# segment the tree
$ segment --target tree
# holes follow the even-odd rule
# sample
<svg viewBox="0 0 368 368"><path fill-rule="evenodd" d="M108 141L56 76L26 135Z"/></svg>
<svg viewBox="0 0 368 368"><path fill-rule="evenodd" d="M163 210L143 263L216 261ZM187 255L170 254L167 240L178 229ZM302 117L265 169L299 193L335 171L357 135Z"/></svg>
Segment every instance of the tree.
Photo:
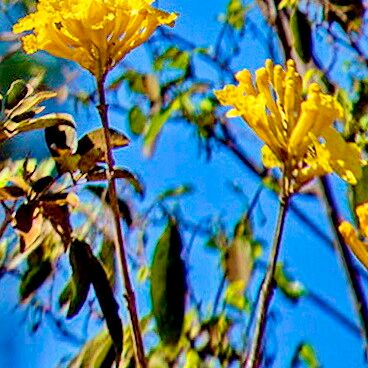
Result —
<svg viewBox="0 0 368 368"><path fill-rule="evenodd" d="M364 285L368 265L366 235L367 202L366 181L366 102L364 8L361 2L312 3L291 1L246 3L236 0L218 3L224 11L217 18L217 35L208 35L208 44L200 46L192 30L177 31L174 23L185 17L185 12L163 11L143 1L63 1L4 1L3 18L8 20L2 32L4 47L0 65L3 157L0 192L2 208L1 241L1 274L4 287L12 276L16 279L21 310L29 311L33 333L52 326L70 342L77 340L79 352L74 355L66 354L62 364L72 367L122 367L293 366L363 366L368 342L368 311ZM43 131L50 158L40 161L25 155L19 159L14 158L14 136L26 143L30 131ZM338 336L329 336L329 343L320 344L325 332L312 335L310 327L326 326L326 318L344 337L354 341L354 352L335 359L326 357L337 346L343 350ZM279 328L291 302L294 319L290 321L291 336L283 336ZM339 304L351 301L356 313L343 313ZM189 168L177 167L180 146L183 150L182 160ZM301 310L316 320L299 322ZM132 165L121 165L121 147ZM332 270L337 286L332 288L326 270ZM84 343L79 338L82 324L87 326ZM209 167L215 170L212 178L203 174ZM209 15L199 12L203 24ZM211 207L206 199L207 194L214 198ZM330 302L338 292L338 304ZM193 160L194 148L201 159ZM46 102L48 114L41 114ZM55 96L59 102L47 103ZM168 175L168 167L177 170Z"/></svg>

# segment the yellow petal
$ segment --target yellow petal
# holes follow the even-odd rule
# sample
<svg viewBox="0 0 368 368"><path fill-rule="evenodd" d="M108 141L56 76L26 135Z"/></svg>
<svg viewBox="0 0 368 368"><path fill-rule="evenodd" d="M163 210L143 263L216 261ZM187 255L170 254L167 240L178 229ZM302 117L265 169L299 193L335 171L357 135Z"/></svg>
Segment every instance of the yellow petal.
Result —
<svg viewBox="0 0 368 368"><path fill-rule="evenodd" d="M368 203L364 203L356 208L356 213L358 217L360 230L364 236L368 238Z"/></svg>
<svg viewBox="0 0 368 368"><path fill-rule="evenodd" d="M267 168L274 168L276 167L281 168L283 167L283 163L279 160L272 150L266 145L264 145L261 150L262 155L262 159L263 165Z"/></svg>
<svg viewBox="0 0 368 368"><path fill-rule="evenodd" d="M345 242L350 248L354 254L365 267L368 270L368 244L365 243L359 240L356 232L353 226L347 221L343 221L339 226L339 230L344 239Z"/></svg>

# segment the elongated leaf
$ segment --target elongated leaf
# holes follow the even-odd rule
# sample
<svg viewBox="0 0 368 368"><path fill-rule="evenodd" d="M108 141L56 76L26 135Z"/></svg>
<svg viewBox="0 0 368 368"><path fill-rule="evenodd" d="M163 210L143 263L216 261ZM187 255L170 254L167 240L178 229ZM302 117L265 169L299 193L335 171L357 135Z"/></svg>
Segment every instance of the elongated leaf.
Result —
<svg viewBox="0 0 368 368"><path fill-rule="evenodd" d="M289 275L285 271L282 263L278 263L276 267L274 278L278 287L283 294L293 302L298 301L304 294L305 296L306 291L304 287L300 282L290 279Z"/></svg>
<svg viewBox="0 0 368 368"><path fill-rule="evenodd" d="M149 126L147 132L144 137L144 152L147 156L151 156L154 150L155 145L162 128L167 121L176 110L180 107L180 103L178 100L174 100L166 109L155 114L152 119Z"/></svg>
<svg viewBox="0 0 368 368"><path fill-rule="evenodd" d="M247 9L243 4L244 3L240 0L230 0L227 7L226 18L226 22L235 29L238 30L242 30L244 27L245 21L245 17Z"/></svg>
<svg viewBox="0 0 368 368"><path fill-rule="evenodd" d="M44 217L48 219L51 223L56 232L59 234L64 244L66 250L70 244L72 237L72 227L70 221L70 214L68 206L63 204L61 205L52 201L42 201L41 204L43 211Z"/></svg>
<svg viewBox="0 0 368 368"><path fill-rule="evenodd" d="M109 335L108 331L105 329L100 332L91 340L86 343L76 357L72 360L68 366L70 368L110 368L112 364L115 359L115 355L113 346L111 338Z"/></svg>
<svg viewBox="0 0 368 368"><path fill-rule="evenodd" d="M32 119L23 123L17 125L16 128L17 132L24 132L32 130L43 129L57 125L68 125L75 124L72 116L68 114L60 113L51 113L38 118Z"/></svg>
<svg viewBox="0 0 368 368"><path fill-rule="evenodd" d="M15 223L14 227L18 232L20 236L20 251L23 252L29 246L38 238L41 233L43 219L41 215L38 207L38 203L34 202L30 202L28 203L24 203L20 206L16 212L15 217Z"/></svg>
<svg viewBox="0 0 368 368"><path fill-rule="evenodd" d="M106 153L106 148L104 132L103 127L98 129L94 130L85 135L78 141L78 145L77 154L83 155L87 153L93 149L101 151L101 155ZM110 128L109 130L110 134L110 139L112 148L119 148L124 147L128 145L130 141L124 134L114 129Z"/></svg>
<svg viewBox="0 0 368 368"><path fill-rule="evenodd" d="M102 263L106 272L108 278L110 283L111 287L114 288L115 282L115 274L116 270L115 261L115 247L114 242L110 239L105 239L104 237L98 257Z"/></svg>
<svg viewBox="0 0 368 368"><path fill-rule="evenodd" d="M78 314L80 310L86 301L91 283L90 266L90 261L91 251L87 243L76 240L72 242L70 249L69 258L73 273L70 286L72 291L71 296L69 307L67 314L67 318L71 318Z"/></svg>
<svg viewBox="0 0 368 368"><path fill-rule="evenodd" d="M56 96L55 92L46 91L42 91L28 97L22 100L21 103L11 110L8 116L7 115L8 120L13 120L14 116L21 115L37 107L37 105L46 100Z"/></svg>
<svg viewBox="0 0 368 368"><path fill-rule="evenodd" d="M355 211L356 207L365 203L368 202L368 166L363 166L362 171L362 177L361 177L356 185L350 187L351 191L351 209L353 214L355 215Z"/></svg>
<svg viewBox="0 0 368 368"><path fill-rule="evenodd" d="M241 281L243 286L242 293L247 286L251 276L253 268L253 260L251 244L247 238L243 236L236 236L233 241L227 252L225 259L225 274L229 282L237 282Z"/></svg>
<svg viewBox="0 0 368 368"><path fill-rule="evenodd" d="M115 350L117 362L119 361L122 350L123 336L123 327L118 312L119 307L116 301L107 276L103 267L99 260L94 256L90 247L86 242L78 240L73 240L70 251L70 260L73 270L73 284L78 288L78 281L88 285L92 284L107 325ZM75 305L75 311L78 311L83 304L87 295L83 295L83 299L79 299L80 303ZM72 303L69 308L68 317L71 308Z"/></svg>
<svg viewBox="0 0 368 368"><path fill-rule="evenodd" d="M292 362L292 368L297 367L299 366L300 362L304 362L308 368L317 368L321 367L321 365L317 357L315 350L311 344L303 342L299 344L295 352Z"/></svg>
<svg viewBox="0 0 368 368"><path fill-rule="evenodd" d="M189 194L193 192L193 187L189 185L180 185L176 187L169 189L165 191L159 195L159 199L161 200L169 198L174 197L180 196L185 194Z"/></svg>
<svg viewBox="0 0 368 368"><path fill-rule="evenodd" d="M145 190L144 186L139 177L128 170L123 168L115 168L112 176L116 179L124 179L128 181L136 192L138 194L142 197L144 196L144 192ZM102 167L98 167L93 170L88 172L87 177L87 181L103 181L107 180L107 176L106 169Z"/></svg>
<svg viewBox="0 0 368 368"><path fill-rule="evenodd" d="M139 135L143 133L147 119L147 118L143 112L139 107L140 106L135 106L129 111L128 118L129 124L131 132L136 135Z"/></svg>
<svg viewBox="0 0 368 368"><path fill-rule="evenodd" d="M41 261L38 265L33 266L26 271L22 277L19 290L21 301L24 301L31 296L34 292L38 290L51 274L52 272L52 265L49 259L46 259Z"/></svg>
<svg viewBox="0 0 368 368"><path fill-rule="evenodd" d="M0 199L1 201L6 200L16 200L26 195L25 191L21 188L17 186L13 185L14 186L8 186L0 188Z"/></svg>
<svg viewBox="0 0 368 368"><path fill-rule="evenodd" d="M36 193L40 193L48 189L55 180L52 176L48 175L49 176L45 176L39 179L32 184L32 188Z"/></svg>
<svg viewBox="0 0 368 368"><path fill-rule="evenodd" d="M151 268L151 295L153 311L156 321L157 329L161 339L164 344L176 344L181 336L184 316L186 287L186 273L184 263L181 257L182 241L177 224L173 220L169 220L169 223L157 243Z"/></svg>
<svg viewBox="0 0 368 368"><path fill-rule="evenodd" d="M123 199L119 198L118 199L118 203L120 215L123 218L129 228L132 225L133 221L131 211L129 205ZM86 188L98 197L108 205L110 206L110 201L109 194L104 187L95 185L88 185Z"/></svg>
<svg viewBox="0 0 368 368"><path fill-rule="evenodd" d="M118 313L119 307L116 301L106 273L100 261L92 255L90 263L91 280L100 306L105 319L111 337L114 345L117 361L119 361L121 356L123 340L123 328L121 320Z"/></svg>
<svg viewBox="0 0 368 368"><path fill-rule="evenodd" d="M290 23L291 31L293 39L293 45L296 52L302 61L306 63L310 61L312 53L312 32L310 23L306 15L297 8L296 8L292 14L290 19Z"/></svg>
<svg viewBox="0 0 368 368"><path fill-rule="evenodd" d="M26 85L28 84L22 80L17 80L12 83L9 89L6 94L5 99L5 109L9 110L15 107L24 98L30 93L32 93L32 89L30 85Z"/></svg>

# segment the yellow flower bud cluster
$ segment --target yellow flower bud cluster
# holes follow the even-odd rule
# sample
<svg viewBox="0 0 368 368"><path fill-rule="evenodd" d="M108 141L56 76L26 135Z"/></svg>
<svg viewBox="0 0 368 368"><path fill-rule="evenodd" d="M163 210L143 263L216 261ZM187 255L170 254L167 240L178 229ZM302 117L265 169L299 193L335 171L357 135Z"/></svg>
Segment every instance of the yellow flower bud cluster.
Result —
<svg viewBox="0 0 368 368"><path fill-rule="evenodd" d="M351 184L355 184L361 175L360 153L356 145L352 143L346 143L339 133L332 126L335 120L343 117L343 109L334 97L323 93L318 84L312 83L309 87L306 98L303 97L303 80L296 70L294 60L288 60L285 71L281 65L273 65L272 61L268 59L263 67L255 71L255 84L250 73L246 68L235 75L238 85L228 85L214 93L222 104L233 108L227 113L227 117L241 117L266 145L262 148L263 163L267 168L280 167L289 180L293 181L294 190L298 190L301 186L315 177L335 171L340 176Z"/></svg>
<svg viewBox="0 0 368 368"><path fill-rule="evenodd" d="M173 13L167 13L151 6L152 0L39 0L36 11L19 20L13 27L14 33L20 33L26 31L31 31L31 33L22 37L23 47L26 52L30 54L40 50L44 50L55 56L75 61L98 78L102 78L111 69L129 52L147 40L159 25L173 25L177 15Z"/></svg>

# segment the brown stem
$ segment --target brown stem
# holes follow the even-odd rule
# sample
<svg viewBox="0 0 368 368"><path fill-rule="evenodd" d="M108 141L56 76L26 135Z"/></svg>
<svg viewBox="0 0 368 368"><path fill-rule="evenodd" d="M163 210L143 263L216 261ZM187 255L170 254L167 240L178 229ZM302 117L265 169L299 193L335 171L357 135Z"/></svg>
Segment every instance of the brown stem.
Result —
<svg viewBox="0 0 368 368"><path fill-rule="evenodd" d="M259 295L258 304L259 304L256 316L256 323L253 338L248 357L246 359L243 365L246 368L259 368L262 343L267 321L267 313L273 296L274 288L275 290L274 275L275 271L285 222L285 217L287 212L289 201L289 197L286 195L280 195L280 206L278 216L273 244L269 258L269 261L265 277L263 279Z"/></svg>
<svg viewBox="0 0 368 368"><path fill-rule="evenodd" d="M114 218L116 233L115 247L119 260L125 288L125 297L131 321L135 345L136 359L139 367L144 368L147 366L145 356L143 343L137 311L135 296L130 279L128 268L126 253L121 225L117 194L115 182L113 174L114 170L114 159L112 153L112 148L109 129L108 112L108 107L106 103L104 84L104 78L100 78L97 82L98 87L99 103L98 109L104 132L106 147L106 152L108 167L107 174L110 202Z"/></svg>
<svg viewBox="0 0 368 368"><path fill-rule="evenodd" d="M338 229L341 221L340 216L337 209L337 205L332 194L332 189L329 181L327 177L321 177L321 181L326 207L336 239L334 243L348 278L354 301L355 308L359 317L361 326L361 334L364 340L364 345L366 360L368 356L368 307L360 277L354 265L353 260L341 234Z"/></svg>

